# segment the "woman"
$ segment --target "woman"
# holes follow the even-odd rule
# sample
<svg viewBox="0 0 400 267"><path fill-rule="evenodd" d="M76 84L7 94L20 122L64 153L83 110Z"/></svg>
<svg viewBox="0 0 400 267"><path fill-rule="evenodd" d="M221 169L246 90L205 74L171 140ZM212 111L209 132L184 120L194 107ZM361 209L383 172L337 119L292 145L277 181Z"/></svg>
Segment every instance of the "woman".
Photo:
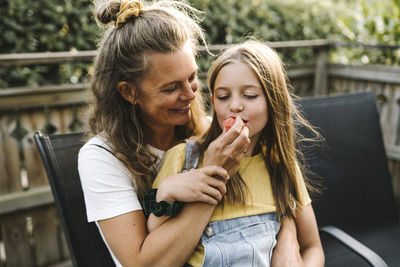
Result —
<svg viewBox="0 0 400 267"><path fill-rule="evenodd" d="M206 153L207 162L213 163L200 169L169 177L159 186L156 200L194 202L184 206L180 213L154 232L148 234L144 215L140 203L152 183L164 151L192 135L200 135L208 126L204 114L198 88L195 49L198 37L204 41L203 33L198 25L188 14L196 15L197 11L184 3L167 1L159 2L143 7L142 3L135 1L105 1L96 3L96 17L102 25L113 23L104 34L95 61L91 88L94 95L93 113L90 119L91 132L94 136L82 148L79 155L78 166L85 198L88 220L95 221L117 266L180 266L184 264L196 246L215 206L226 192L225 182L235 173L249 143L248 132L242 129L242 122L237 122L229 134L221 136L212 143ZM276 253L293 253L287 258L295 262L298 257L297 242L284 242L296 235L287 230L282 236L284 247L295 245L295 249L278 249Z"/></svg>

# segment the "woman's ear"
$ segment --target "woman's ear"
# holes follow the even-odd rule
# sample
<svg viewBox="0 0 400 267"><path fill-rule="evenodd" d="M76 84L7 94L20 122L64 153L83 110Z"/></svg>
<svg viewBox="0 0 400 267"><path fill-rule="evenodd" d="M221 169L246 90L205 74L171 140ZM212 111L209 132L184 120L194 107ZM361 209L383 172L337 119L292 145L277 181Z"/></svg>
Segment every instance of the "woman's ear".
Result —
<svg viewBox="0 0 400 267"><path fill-rule="evenodd" d="M122 81L117 84L117 89L123 98L132 104L136 104L137 100L136 98L135 89L133 85L125 81Z"/></svg>

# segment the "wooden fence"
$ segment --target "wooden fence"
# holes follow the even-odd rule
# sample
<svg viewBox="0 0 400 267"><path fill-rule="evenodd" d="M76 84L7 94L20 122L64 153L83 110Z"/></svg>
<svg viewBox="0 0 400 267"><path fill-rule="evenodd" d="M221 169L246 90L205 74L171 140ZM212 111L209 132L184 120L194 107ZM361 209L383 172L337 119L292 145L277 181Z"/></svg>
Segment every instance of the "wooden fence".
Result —
<svg viewBox="0 0 400 267"><path fill-rule="evenodd" d="M62 133L87 130L87 120L84 114L87 110L90 94L85 84L45 86L37 88L13 88L0 90L0 266L47 266L68 260L69 256L60 224L58 220L48 182L32 137L34 131L41 130L50 133ZM372 91L377 97L394 189L398 203L400 202L400 68L385 66L357 66L332 64L327 61L330 50L335 46L324 40L277 42L269 44L279 50L313 48L315 61L299 66L289 66L288 73L292 86L299 95L320 95L359 91ZM65 62L89 62L95 55L95 51L69 52L0 55L0 67L46 64ZM220 50L225 46L212 46L210 50Z"/></svg>

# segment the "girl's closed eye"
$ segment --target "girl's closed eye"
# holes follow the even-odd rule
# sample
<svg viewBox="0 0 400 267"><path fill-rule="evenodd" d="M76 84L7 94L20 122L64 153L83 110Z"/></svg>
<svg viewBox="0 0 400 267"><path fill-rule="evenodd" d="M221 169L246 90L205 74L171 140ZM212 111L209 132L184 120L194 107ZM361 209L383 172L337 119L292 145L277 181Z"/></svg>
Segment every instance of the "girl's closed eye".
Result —
<svg viewBox="0 0 400 267"><path fill-rule="evenodd" d="M230 95L228 94L221 94L223 95L218 95L217 98L218 100L223 101L229 99Z"/></svg>
<svg viewBox="0 0 400 267"><path fill-rule="evenodd" d="M244 96L249 99L255 99L259 96L256 94L245 94Z"/></svg>

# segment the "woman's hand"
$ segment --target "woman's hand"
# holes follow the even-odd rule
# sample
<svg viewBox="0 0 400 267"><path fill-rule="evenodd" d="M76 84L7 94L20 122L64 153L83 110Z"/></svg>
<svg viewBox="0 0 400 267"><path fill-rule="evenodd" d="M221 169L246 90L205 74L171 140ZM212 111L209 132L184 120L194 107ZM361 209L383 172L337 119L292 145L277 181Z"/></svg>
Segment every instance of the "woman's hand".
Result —
<svg viewBox="0 0 400 267"><path fill-rule="evenodd" d="M226 188L225 184L229 178L227 171L223 168L218 166L213 165L167 177L161 183L158 188L156 199L158 202L162 200L173 202L175 201L190 202L204 202L213 205L217 205L226 192Z"/></svg>
<svg viewBox="0 0 400 267"><path fill-rule="evenodd" d="M249 134L249 129L246 127L242 127L245 125L238 115L234 124L226 133L225 128L221 135L211 143L205 153L203 161L203 166L215 165L220 166L227 170L229 177L236 173L247 149L250 143Z"/></svg>

